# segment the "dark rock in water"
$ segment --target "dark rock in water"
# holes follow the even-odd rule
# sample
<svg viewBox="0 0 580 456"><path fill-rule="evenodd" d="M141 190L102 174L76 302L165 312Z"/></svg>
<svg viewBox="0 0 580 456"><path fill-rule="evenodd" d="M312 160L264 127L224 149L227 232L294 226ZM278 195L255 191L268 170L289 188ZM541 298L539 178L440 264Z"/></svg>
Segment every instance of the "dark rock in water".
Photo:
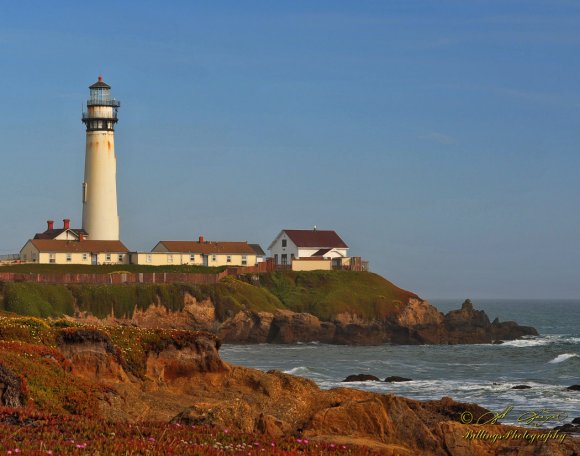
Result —
<svg viewBox="0 0 580 456"><path fill-rule="evenodd" d="M572 424L579 424L580 426L580 417L576 417L578 418L574 418L572 421Z"/></svg>
<svg viewBox="0 0 580 456"><path fill-rule="evenodd" d="M517 385L510 388L512 389L519 390L530 389L533 387L526 385Z"/></svg>
<svg viewBox="0 0 580 456"><path fill-rule="evenodd" d="M505 342L501 340L495 340L491 343L494 344L502 344Z"/></svg>
<svg viewBox="0 0 580 456"><path fill-rule="evenodd" d="M343 382L349 382L368 381L380 381L380 379L375 376L367 374L357 374L355 375L349 375L345 380L344 378Z"/></svg>
<svg viewBox="0 0 580 456"><path fill-rule="evenodd" d="M579 434L580 434L580 425L570 424L572 423L566 423L566 424L552 428L555 430L566 433Z"/></svg>
<svg viewBox="0 0 580 456"><path fill-rule="evenodd" d="M574 391L580 391L580 385L576 384L577 385L573 385L566 388L567 390Z"/></svg>
<svg viewBox="0 0 580 456"><path fill-rule="evenodd" d="M412 381L412 379L398 376L389 376L383 381L388 382L403 382Z"/></svg>

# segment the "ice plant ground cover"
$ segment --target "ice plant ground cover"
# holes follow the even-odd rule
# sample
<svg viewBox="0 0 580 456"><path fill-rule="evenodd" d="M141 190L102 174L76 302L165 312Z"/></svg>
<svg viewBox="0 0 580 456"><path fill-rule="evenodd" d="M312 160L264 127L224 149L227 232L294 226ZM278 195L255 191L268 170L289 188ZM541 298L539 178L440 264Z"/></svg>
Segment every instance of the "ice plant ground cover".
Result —
<svg viewBox="0 0 580 456"><path fill-rule="evenodd" d="M251 455L290 455L294 454L315 455L374 455L378 453L366 448L358 448L337 443L324 443L302 438L291 437L273 440L257 435L252 435L235 432L228 429L218 429L205 426L191 426L163 423L140 423L136 424L111 422L85 417L67 415L48 415L37 412L28 407L24 409L0 408L0 455L10 454L35 455L82 454L91 455L215 455L228 454Z"/></svg>
<svg viewBox="0 0 580 456"><path fill-rule="evenodd" d="M378 454L371 449L342 444L338 436L334 441L317 441L296 435L275 439L262 435L252 435L214 426L199 426L162 422L119 422L106 419L99 413L99 401L105 400L103 386L73 375L71 362L58 350L58 345L83 341L102 344L106 351L136 378L144 377L147 352L160 352L170 345L179 349L195 345L198 337L211 338L215 336L197 332L176 330L155 330L130 327L98 327L77 324L64 320L46 320L0 313L0 373L6 385L0 385L0 391L5 401L7 394L6 384L11 387L10 400L19 402L21 406L0 407L0 455L41 455L74 454L101 455L210 455L233 454L255 455L334 454L369 455Z"/></svg>

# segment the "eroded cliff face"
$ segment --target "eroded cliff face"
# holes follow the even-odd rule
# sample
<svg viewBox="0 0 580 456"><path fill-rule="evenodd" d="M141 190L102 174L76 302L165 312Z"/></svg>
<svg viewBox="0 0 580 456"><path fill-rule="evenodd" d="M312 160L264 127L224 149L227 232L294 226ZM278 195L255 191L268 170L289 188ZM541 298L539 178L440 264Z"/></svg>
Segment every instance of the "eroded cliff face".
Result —
<svg viewBox="0 0 580 456"><path fill-rule="evenodd" d="M500 322L496 319L491 324L485 312L475 309L468 299L459 310L452 311L445 315L424 300L413 298L400 305L397 312L386 315L382 319L366 320L358 315L350 313L339 313L328 321L323 321L311 314L294 312L286 309L273 312L257 312L242 310L223 321L218 320L214 305L209 299L200 302L186 293L183 312L172 312L158 303L144 311L136 309L131 319L115 319L111 317L102 321L106 324L131 324L147 328L169 328L203 330L215 333L226 343L272 343L289 344L315 341L332 344L363 345L376 345L385 343L402 344L455 344L488 343L500 340L511 340L528 335L537 335L535 328L520 326L514 322ZM95 322L91 316L83 316L81 320Z"/></svg>
<svg viewBox="0 0 580 456"><path fill-rule="evenodd" d="M467 439L468 432L476 433L482 429L491 434L504 434L514 428L500 425L480 426L460 424L460 412L468 411L475 417L483 416L486 410L474 404L462 404L447 398L435 401L421 402L391 395L383 395L346 388L322 391L310 380L274 371L266 372L225 364L218 356L219 343L213 336L200 334L193 344L180 348L178 344L170 344L147 354L145 375L141 378L123 370L123 361L99 336L61 339L60 349L73 365L73 373L104 387L100 404L101 411L106 418L121 421L159 420L198 425L203 424L278 437L289 436L371 447L381 451L407 455L450 455L455 456L505 454L529 455L533 454L566 455L579 454L580 440L568 437L562 441L535 442L532 446L524 440L510 439L494 442ZM531 431L520 427L519 432Z"/></svg>

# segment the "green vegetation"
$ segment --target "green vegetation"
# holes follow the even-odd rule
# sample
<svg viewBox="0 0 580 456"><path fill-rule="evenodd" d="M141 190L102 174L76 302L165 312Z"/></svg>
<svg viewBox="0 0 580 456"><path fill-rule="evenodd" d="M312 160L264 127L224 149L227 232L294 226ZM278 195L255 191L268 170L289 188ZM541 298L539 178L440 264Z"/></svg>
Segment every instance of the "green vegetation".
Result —
<svg viewBox="0 0 580 456"><path fill-rule="evenodd" d="M128 273L163 272L194 273L215 274L224 271L227 267L211 267L187 265L156 266L138 265L80 265L32 264L16 264L1 266L0 272L29 273L37 274L58 273L94 274L120 273L124 272Z"/></svg>
<svg viewBox="0 0 580 456"><path fill-rule="evenodd" d="M416 297L415 294L399 288L379 275L367 272L331 271L297 272L285 271L261 275L259 284L267 289L280 300L283 305L296 312L307 312L326 320L344 312L348 312L368 319L381 318L395 311L402 304L407 302L410 297Z"/></svg>
<svg viewBox="0 0 580 456"><path fill-rule="evenodd" d="M1 303L2 309L8 311L23 315L28 315L38 317L48 317L66 315L70 315L74 312L73 303L73 297L70 291L67 287L59 285L48 286L34 283L5 283L0 288L2 292L3 298Z"/></svg>
<svg viewBox="0 0 580 456"><path fill-rule="evenodd" d="M135 308L144 310L153 304L162 305L173 312L183 310L185 294L189 294L198 300L211 299L215 307L218 320L222 321L242 310L273 312L277 309L289 309L294 311L311 313L324 320L329 320L341 313L351 313L365 319L381 319L397 311L400 306L417 295L399 288L379 275L367 272L331 271L296 272L285 271L243 276L240 280L230 276L213 285L173 284L158 284L56 285L29 283L0 283L0 310L38 317L57 317L73 314L75 310L89 313L99 318L110 316L121 318L131 318Z"/></svg>
<svg viewBox="0 0 580 456"><path fill-rule="evenodd" d="M207 296L207 292L203 292L200 286L195 285L177 284L130 284L108 285L69 285L79 311L86 311L100 318L112 315L116 317L130 318L135 308L146 310L150 305L158 303L173 311L179 311L183 309L185 292L202 299Z"/></svg>
<svg viewBox="0 0 580 456"><path fill-rule="evenodd" d="M241 310L245 310L273 312L278 308L283 308L285 307L276 296L275 296L267 289L255 286L230 277L226 277L214 286L206 287L209 291L209 295L216 309L216 315L219 320L224 320Z"/></svg>

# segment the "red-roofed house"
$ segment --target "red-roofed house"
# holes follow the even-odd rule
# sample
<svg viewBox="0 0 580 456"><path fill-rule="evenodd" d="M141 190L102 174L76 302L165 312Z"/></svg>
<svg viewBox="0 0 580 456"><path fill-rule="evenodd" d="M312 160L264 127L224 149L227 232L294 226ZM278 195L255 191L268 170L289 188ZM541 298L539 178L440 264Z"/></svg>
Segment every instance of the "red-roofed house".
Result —
<svg viewBox="0 0 580 456"><path fill-rule="evenodd" d="M83 264L87 265L106 264L129 264L129 253L127 247L120 241L108 241L84 240L81 236L81 240L35 239L29 240L21 250L20 255L21 261L43 264Z"/></svg>
<svg viewBox="0 0 580 456"><path fill-rule="evenodd" d="M222 266L254 266L257 261L257 250L245 241L206 241L201 235L198 241L161 241L154 247L150 253L139 253L133 255L133 263L156 265L177 264L200 265L213 267Z"/></svg>
<svg viewBox="0 0 580 456"><path fill-rule="evenodd" d="M342 264L342 259L348 258L348 246L334 230L319 230L315 228L310 230L292 230L286 229L281 231L268 248L276 265L291 265L294 258L319 258L332 259L334 263Z"/></svg>

